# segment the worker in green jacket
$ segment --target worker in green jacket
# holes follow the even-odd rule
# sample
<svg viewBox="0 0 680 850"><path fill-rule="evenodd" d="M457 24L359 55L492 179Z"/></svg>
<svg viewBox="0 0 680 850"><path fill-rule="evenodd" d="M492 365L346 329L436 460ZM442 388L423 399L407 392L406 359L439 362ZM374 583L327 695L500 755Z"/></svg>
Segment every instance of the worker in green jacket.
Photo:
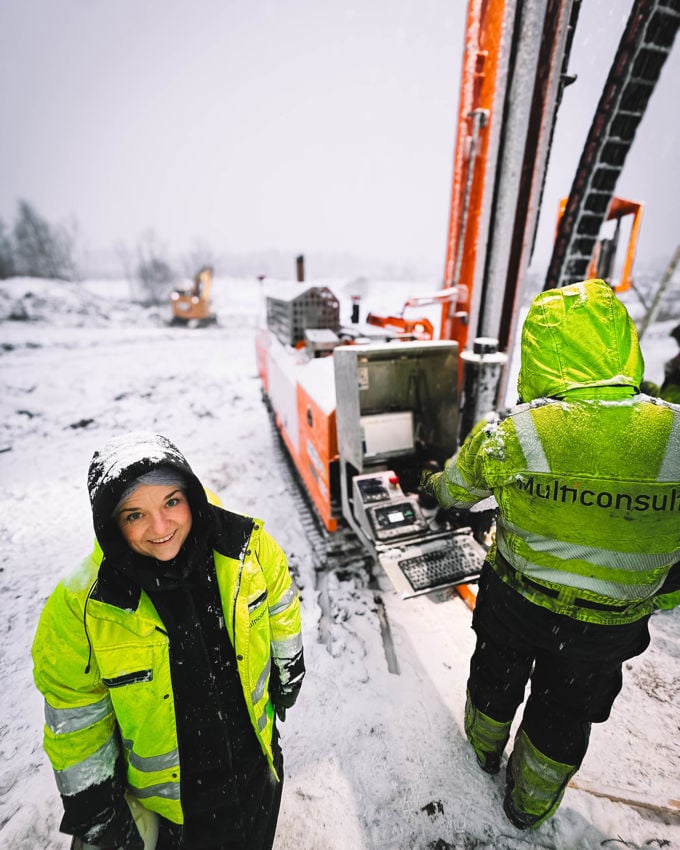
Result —
<svg viewBox="0 0 680 850"><path fill-rule="evenodd" d="M504 811L517 828L536 827L556 811L567 784L586 754L591 723L605 721L622 686L622 661L643 652L649 643L648 620L654 609L680 604L680 407L638 393L644 366L633 321L608 285L597 279L541 293L533 301L523 326L518 384L520 403L504 417L492 416L474 429L442 471L424 475L423 487L444 507L465 508L493 495L498 504L496 536L481 575L472 625L478 638L470 666L464 728L482 769L497 773L514 718L531 680L530 691L507 766Z"/></svg>
<svg viewBox="0 0 680 850"><path fill-rule="evenodd" d="M276 723L295 702L304 674L299 599L282 550L258 520L222 509L211 500L179 450L164 436L142 432L123 435L108 442L91 460L88 481L97 546L76 572L58 585L44 608L33 644L34 678L45 699L44 745L53 767L64 808L61 831L76 836L73 846L135 850L155 845L158 850L269 850L273 842L284 774Z"/></svg>

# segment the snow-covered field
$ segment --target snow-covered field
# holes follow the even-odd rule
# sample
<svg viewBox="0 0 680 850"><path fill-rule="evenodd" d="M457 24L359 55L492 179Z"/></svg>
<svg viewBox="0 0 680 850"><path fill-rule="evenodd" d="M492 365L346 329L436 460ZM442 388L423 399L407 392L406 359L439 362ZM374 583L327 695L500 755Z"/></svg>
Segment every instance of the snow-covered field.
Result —
<svg viewBox="0 0 680 850"><path fill-rule="evenodd" d="M299 500L282 464L261 397L254 356L254 332L261 305L260 285L254 280L216 280L213 288L220 325L202 330L167 327L170 312L147 310L126 301L126 289L103 283L79 285L16 279L0 283L0 372L2 415L0 422L0 585L2 612L0 747L0 849L5 850L55 850L68 847L69 839L57 832L61 805L42 746L42 700L32 684L30 646L41 607L59 578L72 569L91 544L92 532L85 482L90 456L108 437L128 430L155 429L177 442L204 483L220 494L227 507L259 516L286 550L302 589L305 644L308 673L299 702L281 727L287 774L275 850L515 850L519 848L570 849L680 847L680 813L633 806L593 794L594 789L663 806L680 796L680 612L657 614L652 619L653 642L647 653L626 665L623 689L608 723L594 727L589 752L576 780L590 791L569 788L557 816L536 831L522 834L501 814L502 776L490 778L477 768L463 734L463 709L468 660L473 647L469 610L453 592L403 602L380 576L381 595L392 632L399 673L388 671L375 596L361 567L328 577L328 601L317 590L315 549L299 511ZM677 350L667 333L679 317L652 326L644 340L648 379L660 381L665 360ZM399 309L405 296L424 287L364 282L364 303L375 310ZM344 283L337 294L347 296L351 290Z"/></svg>

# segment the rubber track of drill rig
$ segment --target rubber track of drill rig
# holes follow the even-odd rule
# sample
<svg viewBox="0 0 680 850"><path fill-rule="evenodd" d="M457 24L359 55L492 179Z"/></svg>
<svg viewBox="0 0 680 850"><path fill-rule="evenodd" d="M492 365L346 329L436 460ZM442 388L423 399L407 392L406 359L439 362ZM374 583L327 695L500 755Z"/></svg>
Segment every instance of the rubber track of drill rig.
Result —
<svg viewBox="0 0 680 850"><path fill-rule="evenodd" d="M331 624L335 622L331 583L328 578L333 574L340 580L354 579L364 592L371 595L371 605L377 616L389 673L400 673L386 609L374 573L374 560L345 521L340 518L337 532L329 533L324 527L309 497L275 422L275 416L267 395L263 391L263 398L269 414L274 459L278 473L286 486L292 509L298 517L313 554L315 565L315 588L321 613L319 621L319 639L331 651Z"/></svg>

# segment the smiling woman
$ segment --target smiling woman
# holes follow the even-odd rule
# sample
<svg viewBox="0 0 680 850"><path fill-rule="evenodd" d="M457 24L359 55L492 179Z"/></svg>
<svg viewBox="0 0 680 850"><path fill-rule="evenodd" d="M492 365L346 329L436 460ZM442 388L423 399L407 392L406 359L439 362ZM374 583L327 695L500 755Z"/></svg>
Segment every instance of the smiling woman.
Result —
<svg viewBox="0 0 680 850"><path fill-rule="evenodd" d="M75 836L74 846L139 850L213 849L270 850L274 838L282 789L283 765L276 722L295 701L304 675L298 592L290 576L284 552L255 519L213 505L184 457L166 437L141 432L114 438L92 456L88 485L98 546L79 572L56 587L43 612L34 643L35 680L46 701L45 748L53 767L65 810L60 830Z"/></svg>
<svg viewBox="0 0 680 850"><path fill-rule="evenodd" d="M159 467L136 480L123 495L114 513L121 533L131 549L140 554L165 562L176 557L189 534L192 522L191 511L183 489L185 485L184 477L170 467Z"/></svg>

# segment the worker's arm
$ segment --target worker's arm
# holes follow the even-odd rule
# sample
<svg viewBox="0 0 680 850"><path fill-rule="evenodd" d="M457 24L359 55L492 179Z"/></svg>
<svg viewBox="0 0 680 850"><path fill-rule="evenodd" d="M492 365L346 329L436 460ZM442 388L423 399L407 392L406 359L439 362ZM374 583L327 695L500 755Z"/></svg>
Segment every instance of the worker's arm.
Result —
<svg viewBox="0 0 680 850"><path fill-rule="evenodd" d="M302 638L299 592L290 574L285 554L276 541L263 530L259 542L258 557L267 579L272 658L270 688L272 701L279 711L292 707L296 700L305 674L305 668Z"/></svg>
<svg viewBox="0 0 680 850"><path fill-rule="evenodd" d="M485 478L484 463L484 450L498 418L494 417L494 421L484 420L478 423L470 433L457 453L445 463L444 471L438 472L424 471L421 478L421 485L425 491L434 496L442 507L449 508L467 509L483 499L490 497L492 493Z"/></svg>
<svg viewBox="0 0 680 850"><path fill-rule="evenodd" d="M103 847L123 847L127 850L142 850L143 844L124 798L125 788L116 722L108 690L102 682L85 627L84 603L87 591L74 592L63 581L50 597L41 615L32 650L35 682L45 699L44 747L52 765L64 808L60 831L77 836L87 843Z"/></svg>

